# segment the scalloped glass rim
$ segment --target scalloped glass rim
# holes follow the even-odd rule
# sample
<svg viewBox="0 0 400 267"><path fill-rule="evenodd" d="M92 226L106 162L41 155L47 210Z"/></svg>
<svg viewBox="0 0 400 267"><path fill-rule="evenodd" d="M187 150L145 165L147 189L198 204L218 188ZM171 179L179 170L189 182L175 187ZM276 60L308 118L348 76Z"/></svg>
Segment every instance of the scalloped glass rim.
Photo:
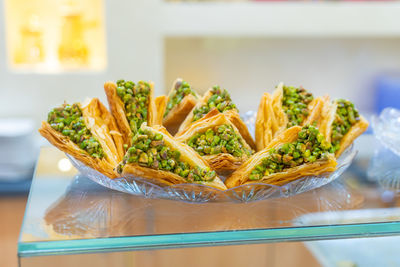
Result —
<svg viewBox="0 0 400 267"><path fill-rule="evenodd" d="M289 183L282 186L271 185L264 183L254 183L241 185L227 190L222 190L199 184L178 184L170 186L163 185L155 180L131 176L111 179L97 171L85 165L71 156L67 155L71 162L81 173L100 185L119 191L148 198L158 198L175 200L187 202L203 203L208 202L250 202L263 200L272 198L287 197L302 193L322 186L336 179L349 167L357 152L352 145L345 150L339 158L337 168L334 172L315 176L307 176Z"/></svg>
<svg viewBox="0 0 400 267"><path fill-rule="evenodd" d="M379 140L381 144L399 156L400 156L400 110L393 108L385 108L378 117L377 115L372 116L371 123L372 121L372 127L375 137Z"/></svg>

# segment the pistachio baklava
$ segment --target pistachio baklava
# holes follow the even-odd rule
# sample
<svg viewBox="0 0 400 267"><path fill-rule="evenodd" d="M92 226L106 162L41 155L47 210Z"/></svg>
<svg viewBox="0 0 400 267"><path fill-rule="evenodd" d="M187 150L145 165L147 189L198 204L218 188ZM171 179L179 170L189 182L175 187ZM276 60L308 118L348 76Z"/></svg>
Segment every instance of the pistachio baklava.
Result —
<svg viewBox="0 0 400 267"><path fill-rule="evenodd" d="M105 82L104 87L111 112L117 123L123 136L125 147L127 147L131 144L130 140L136 133L143 123L147 123L149 126L154 125L156 118L156 110L154 100L154 86L152 82L138 81L140 82L135 83L131 81L119 80L116 83L112 82Z"/></svg>
<svg viewBox="0 0 400 267"><path fill-rule="evenodd" d="M130 176L130 175L142 177L167 185L186 183L197 183L224 190L227 188L217 175L215 171L211 169L207 162L197 153L192 148L185 144L177 141L172 137L164 127L160 126L148 127L144 123L132 139L132 145L127 151L122 161L117 168L118 172L123 176Z"/></svg>
<svg viewBox="0 0 400 267"><path fill-rule="evenodd" d="M105 107L97 98L89 99L83 103L65 104L50 111L46 122L42 122L42 126L39 130L40 134L48 140L52 144L64 152L70 155L90 167L106 175L111 178L116 178L118 174L114 169L117 164L121 161L124 154L122 134L119 131L114 119Z"/></svg>
<svg viewBox="0 0 400 267"><path fill-rule="evenodd" d="M220 87L220 86L216 85L207 91L201 100L196 104L180 126L179 132L184 130L192 123L200 119L210 112L212 109L216 109L220 112L224 112L230 110L237 110L236 105L232 101L230 96L227 90Z"/></svg>
<svg viewBox="0 0 400 267"><path fill-rule="evenodd" d="M332 152L338 157L342 154L345 149L360 135L367 130L369 124L365 118L359 114L353 103L344 99L338 99L332 102L331 103L327 96L325 102L322 112L322 117L319 128L322 132L332 144Z"/></svg>
<svg viewBox="0 0 400 267"><path fill-rule="evenodd" d="M256 148L255 143L249 132L247 127L238 114L238 110L232 100L227 90L223 89L219 86L214 86L206 92L204 96L198 101L181 125L179 129L178 134L183 131L187 128L193 123L199 120L211 112L212 113L224 113L229 119L236 127L240 133L253 150Z"/></svg>
<svg viewBox="0 0 400 267"><path fill-rule="evenodd" d="M286 130L270 142L267 147L253 155L228 178L225 183L228 188L250 183L266 183L272 185L282 185L298 179L305 176L321 174L334 171L337 164L334 154L331 151L331 145L320 131L313 126L306 125L305 127L294 126Z"/></svg>
<svg viewBox="0 0 400 267"><path fill-rule="evenodd" d="M241 135L239 131L233 123L228 118L224 113L217 113L216 115L208 117L208 115L190 125L187 129L175 136L176 140L187 144L203 157L209 164L212 168L222 175L228 174L236 169L254 153L254 152Z"/></svg>
<svg viewBox="0 0 400 267"><path fill-rule="evenodd" d="M196 104L199 98L197 94L193 89L188 82L185 81L178 77L174 82L169 94L168 93L167 102L163 116L163 120L162 125L173 135L178 131L179 127L186 117ZM159 108L162 110L162 107Z"/></svg>
<svg viewBox="0 0 400 267"><path fill-rule="evenodd" d="M261 99L256 119L256 130L255 134L256 140L257 150L261 150L266 147L271 140L286 129L295 126L301 126L314 123L318 120L322 107L324 102L322 98L314 98L312 94L302 87L287 86L282 83L280 83L275 90L272 95L265 93Z"/></svg>

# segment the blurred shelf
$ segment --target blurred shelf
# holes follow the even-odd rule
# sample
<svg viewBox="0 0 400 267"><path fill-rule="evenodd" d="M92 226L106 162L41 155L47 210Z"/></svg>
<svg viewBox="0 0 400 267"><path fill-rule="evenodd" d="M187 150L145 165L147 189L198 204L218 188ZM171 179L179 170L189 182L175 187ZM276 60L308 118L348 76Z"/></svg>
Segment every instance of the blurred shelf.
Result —
<svg viewBox="0 0 400 267"><path fill-rule="evenodd" d="M28 194L32 181L31 177L26 179L15 181L0 181L0 196L7 195L26 194Z"/></svg>
<svg viewBox="0 0 400 267"><path fill-rule="evenodd" d="M228 3L224 2L202 3L174 3L160 2L162 14L161 21L162 32L167 36L210 36L233 37L237 36L250 37L297 37L301 36L320 37L400 37L400 15L400 2L394 2L275 2L244 2Z"/></svg>

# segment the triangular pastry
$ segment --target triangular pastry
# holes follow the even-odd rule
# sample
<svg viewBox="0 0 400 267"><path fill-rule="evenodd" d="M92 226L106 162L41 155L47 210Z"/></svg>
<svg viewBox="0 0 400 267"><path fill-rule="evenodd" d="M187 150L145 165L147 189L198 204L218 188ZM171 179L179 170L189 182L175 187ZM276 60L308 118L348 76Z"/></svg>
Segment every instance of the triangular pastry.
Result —
<svg viewBox="0 0 400 267"><path fill-rule="evenodd" d="M55 146L64 152L69 154L88 166L112 178L119 176L114 169L121 160L124 154L123 141L122 136L118 129L114 119L102 103L96 98L92 98L83 103L65 104L50 111L48 115L48 120L42 122L42 126L39 130L40 134Z"/></svg>
<svg viewBox="0 0 400 267"><path fill-rule="evenodd" d="M213 187L218 189L225 190L226 188L224 184L203 158L189 146L175 140L164 127L160 126L148 127L144 123L132 139L132 145L127 151L122 161L116 170L124 176L128 176L132 175L142 177L168 185L186 183L197 183Z"/></svg>
<svg viewBox="0 0 400 267"><path fill-rule="evenodd" d="M305 127L294 126L286 130L270 142L265 149L258 152L252 156L231 175L225 182L228 188L250 183L265 183L273 185L282 185L298 179L302 177L311 175L315 176L320 174L334 171L337 164L334 154L330 153L331 145L319 131L313 126L306 125Z"/></svg>
<svg viewBox="0 0 400 267"><path fill-rule="evenodd" d="M280 83L275 90L272 95L265 93L261 99L256 119L256 129L255 133L257 149L258 151L264 149L273 138L292 126L301 126L309 124L312 124L318 120L324 102L322 98L314 98L312 94L303 88L299 87L287 86L282 83Z"/></svg>
<svg viewBox="0 0 400 267"><path fill-rule="evenodd" d="M117 123L123 136L124 142L127 146L131 145L130 140L144 122L149 126L154 125L156 118L156 110L154 100L154 86L152 82L138 81L140 82L135 83L131 81L119 80L116 83L112 82L107 82L104 84L104 88L111 112Z"/></svg>
<svg viewBox="0 0 400 267"><path fill-rule="evenodd" d="M210 113L201 119L191 124L187 129L175 136L176 140L187 144L202 156L210 165L213 169L222 174L225 174L233 171L236 169L251 156L254 152L241 135L239 131L233 123L228 118L224 113L217 112L217 114L209 117Z"/></svg>

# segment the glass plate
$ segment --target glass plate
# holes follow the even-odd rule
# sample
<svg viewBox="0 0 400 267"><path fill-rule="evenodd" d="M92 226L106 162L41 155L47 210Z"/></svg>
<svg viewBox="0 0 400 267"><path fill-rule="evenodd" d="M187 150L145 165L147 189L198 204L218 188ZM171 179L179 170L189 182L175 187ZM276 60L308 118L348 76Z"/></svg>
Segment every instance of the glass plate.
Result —
<svg viewBox="0 0 400 267"><path fill-rule="evenodd" d="M71 156L67 155L73 164L81 173L97 183L106 187L123 192L135 195L140 195L147 198L157 198L177 200L187 202L193 202L197 203L208 202L249 202L263 200L271 198L287 197L302 193L322 186L336 179L349 167L357 152L351 146L344 151L337 161L338 163L336 171L329 173L316 176L307 176L289 183L282 186L271 185L264 183L254 183L235 187L224 191L207 186L198 184L179 184L170 186L166 186L153 180L133 176L111 179L97 171L85 165ZM256 112L250 111L244 114L243 119L248 127L250 132L254 132Z"/></svg>

